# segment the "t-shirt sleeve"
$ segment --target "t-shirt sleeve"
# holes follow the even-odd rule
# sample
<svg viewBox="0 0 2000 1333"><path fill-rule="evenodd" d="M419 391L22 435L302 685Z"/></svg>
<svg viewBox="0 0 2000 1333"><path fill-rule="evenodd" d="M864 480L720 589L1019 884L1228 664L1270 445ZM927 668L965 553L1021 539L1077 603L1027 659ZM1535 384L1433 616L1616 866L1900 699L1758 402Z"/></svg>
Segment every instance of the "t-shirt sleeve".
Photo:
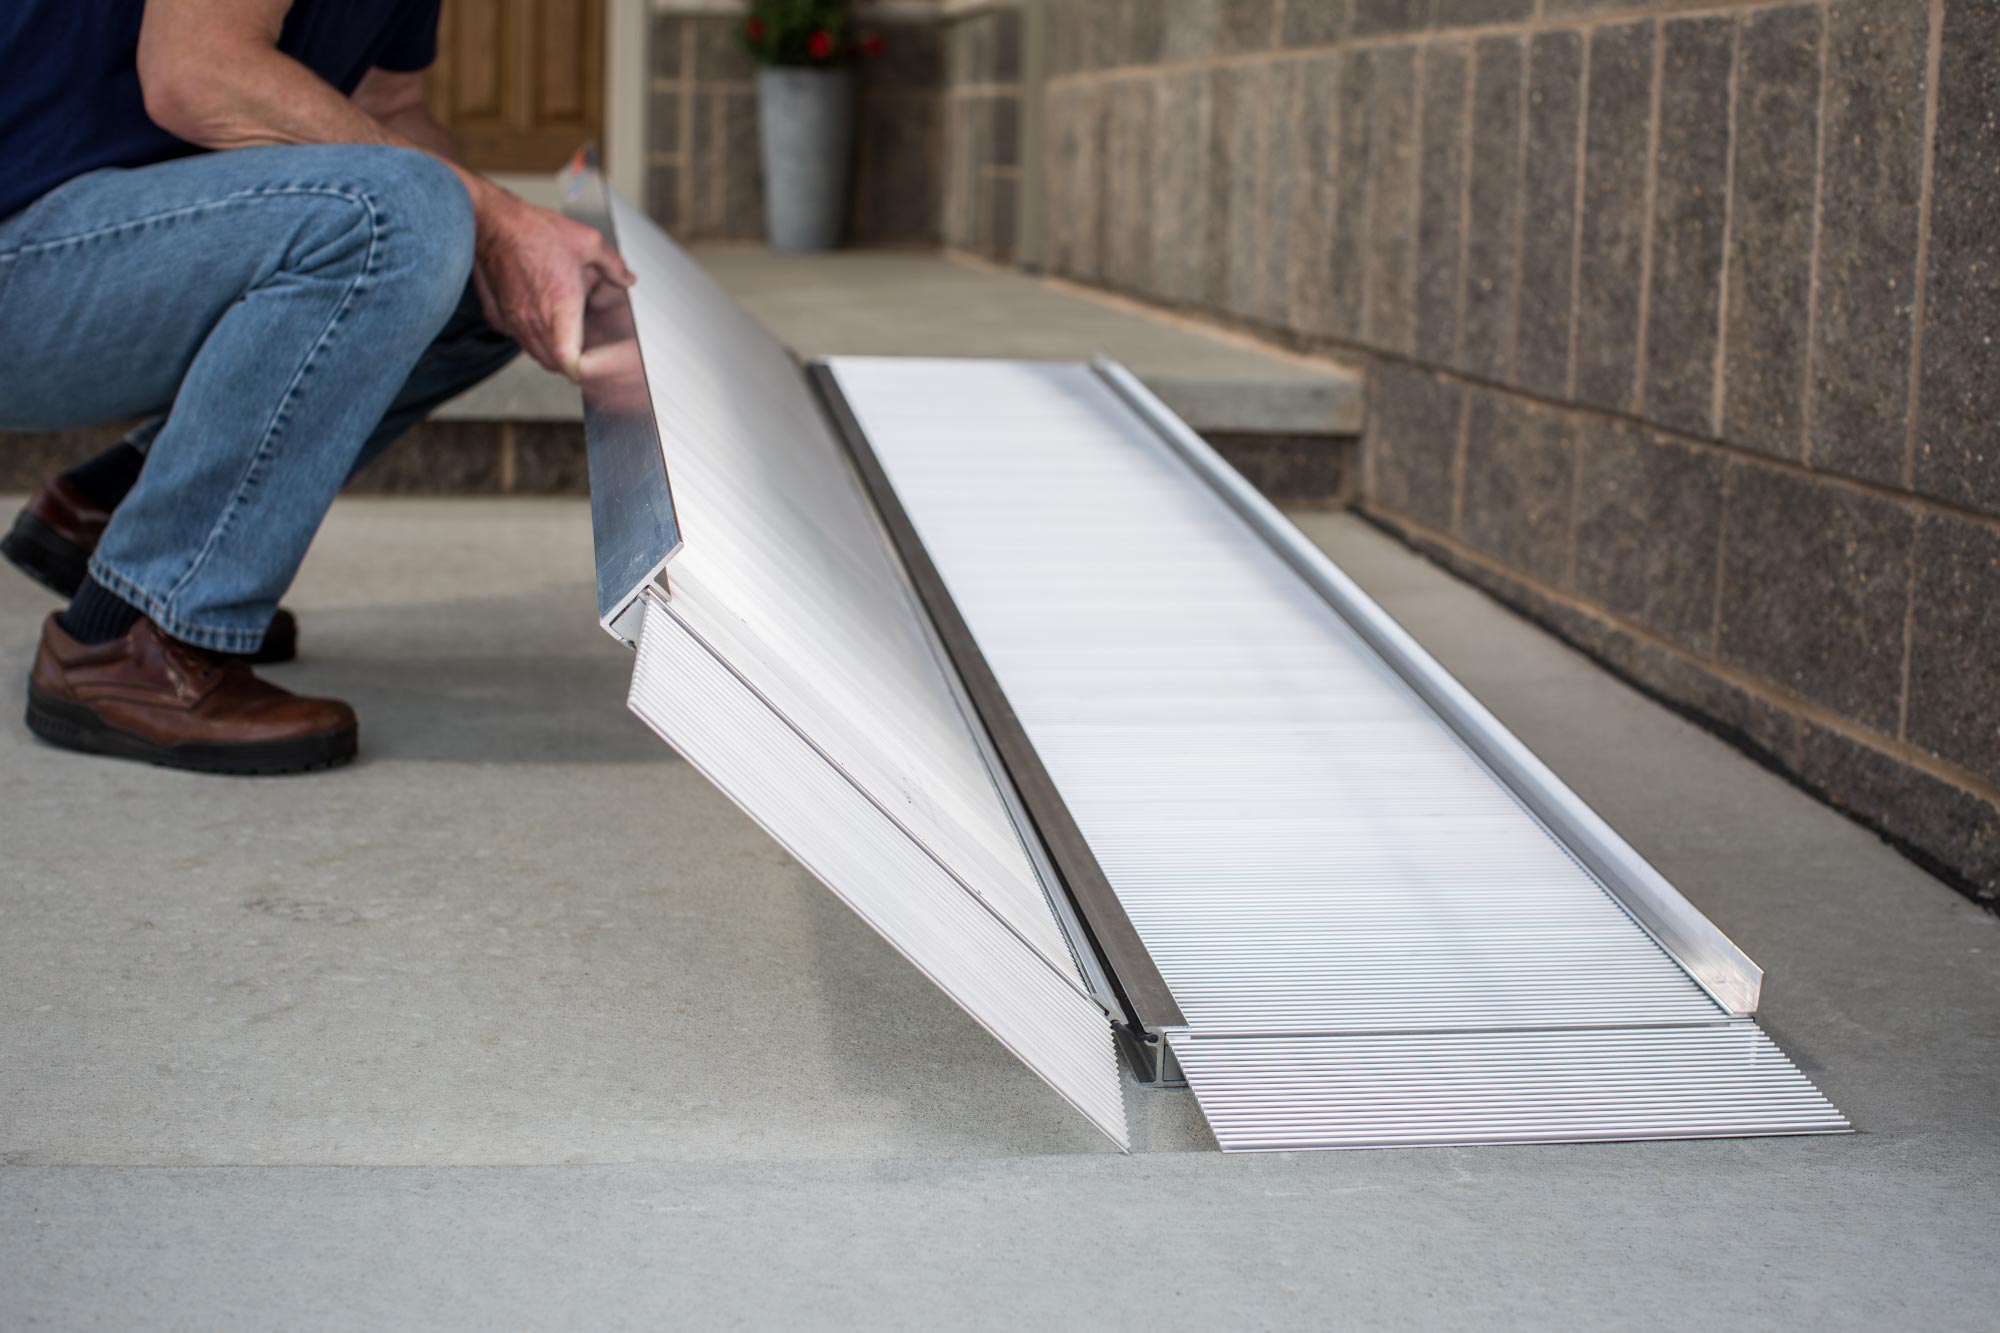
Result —
<svg viewBox="0 0 2000 1333"><path fill-rule="evenodd" d="M401 12L374 63L376 67L395 72L415 72L427 69L434 63L437 51L437 33L441 0L409 0L401 8Z"/></svg>

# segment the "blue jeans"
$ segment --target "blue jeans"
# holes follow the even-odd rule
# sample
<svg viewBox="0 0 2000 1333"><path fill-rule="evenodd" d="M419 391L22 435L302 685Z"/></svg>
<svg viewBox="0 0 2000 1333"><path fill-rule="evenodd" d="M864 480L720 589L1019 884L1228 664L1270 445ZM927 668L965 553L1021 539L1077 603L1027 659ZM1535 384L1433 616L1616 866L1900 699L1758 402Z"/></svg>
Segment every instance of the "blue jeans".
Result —
<svg viewBox="0 0 2000 1333"><path fill-rule="evenodd" d="M136 169L91 171L0 222L0 429L51 429L133 417L158 417L133 436L149 455L138 482L117 509L90 564L92 576L176 638L223 652L253 652L344 480L434 406L500 368L517 349L483 322L469 288L475 225L465 189L442 163L411 150L359 144L233 149Z"/></svg>

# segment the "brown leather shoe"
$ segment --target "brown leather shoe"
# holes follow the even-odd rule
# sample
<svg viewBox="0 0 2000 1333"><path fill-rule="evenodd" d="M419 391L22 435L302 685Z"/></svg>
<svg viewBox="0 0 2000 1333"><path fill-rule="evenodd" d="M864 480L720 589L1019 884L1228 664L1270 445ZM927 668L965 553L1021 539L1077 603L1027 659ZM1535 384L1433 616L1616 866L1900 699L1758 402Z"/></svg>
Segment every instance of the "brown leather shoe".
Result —
<svg viewBox="0 0 2000 1333"><path fill-rule="evenodd" d="M173 641L142 617L122 639L86 646L68 636L53 613L46 620L30 680L26 721L31 731L49 743L69 749L213 773L280 774L330 767L346 762L356 754L358 729L352 708L336 700L300 697L256 677L244 660Z"/></svg>
<svg viewBox="0 0 2000 1333"><path fill-rule="evenodd" d="M74 597L86 577L89 559L101 539L111 515L66 475L58 474L35 491L0 544L0 553L26 574L65 597ZM293 614L281 607L275 613L258 651L244 658L253 664L266 665L290 661L297 655L298 625Z"/></svg>

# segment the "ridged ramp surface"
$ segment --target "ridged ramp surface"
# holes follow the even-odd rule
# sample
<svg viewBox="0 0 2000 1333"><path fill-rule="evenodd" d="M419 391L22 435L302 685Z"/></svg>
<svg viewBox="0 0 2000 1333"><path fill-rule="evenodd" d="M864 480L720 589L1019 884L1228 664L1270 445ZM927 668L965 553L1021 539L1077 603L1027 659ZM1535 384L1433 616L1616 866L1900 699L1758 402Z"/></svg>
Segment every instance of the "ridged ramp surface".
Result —
<svg viewBox="0 0 2000 1333"><path fill-rule="evenodd" d="M1359 1047L1266 1043L1265 1037L1373 1040L1429 1051L1437 1033L1672 1027L1713 1034L1729 1016L1311 587L1088 366L842 357L831 364L840 388L1011 705L1190 1024L1185 1066L1224 1147L1360 1146L1375 1126L1377 1143L1653 1135L1610 1132L1624 1103L1636 1129L1674 1124L1635 1083L1632 1097L1519 1126L1460 1113L1434 1119L1428 1136L1339 1110L1366 1082L1295 1082L1288 1069L1330 1070ZM1539 1049L1487 1034L1463 1049L1502 1070ZM1449 1100L1447 1083L1399 1083L1413 1125ZM1291 1099L1282 1136L1238 1134L1239 1104L1261 1116ZM1717 1047L1693 1037L1686 1073L1696 1084ZM1639 1048L1577 1035L1580 1048L1615 1056ZM1743 1132L1769 1132L1762 1114L1746 1107Z"/></svg>
<svg viewBox="0 0 2000 1333"><path fill-rule="evenodd" d="M1187 1038L1175 1041L1176 1050L1219 1143L1229 1151L1723 1137L1844 1132L1848 1124L1754 1022L1740 1020L1714 1025L1666 1029L1622 1028L1526 1033Z"/></svg>

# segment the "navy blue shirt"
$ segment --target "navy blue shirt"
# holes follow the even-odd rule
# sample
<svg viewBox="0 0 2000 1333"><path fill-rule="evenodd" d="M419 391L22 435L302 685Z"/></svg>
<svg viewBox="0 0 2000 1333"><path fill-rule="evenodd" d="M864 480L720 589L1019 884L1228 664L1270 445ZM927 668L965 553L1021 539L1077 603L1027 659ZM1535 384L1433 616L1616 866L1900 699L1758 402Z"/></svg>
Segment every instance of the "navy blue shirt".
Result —
<svg viewBox="0 0 2000 1333"><path fill-rule="evenodd" d="M0 0L0 218L11 214L65 181L96 168L144 166L202 150L162 130L146 114L135 61L144 0ZM406 73L425 69L434 61L440 0L295 0L284 22L278 47L343 93L351 93L371 67Z"/></svg>

